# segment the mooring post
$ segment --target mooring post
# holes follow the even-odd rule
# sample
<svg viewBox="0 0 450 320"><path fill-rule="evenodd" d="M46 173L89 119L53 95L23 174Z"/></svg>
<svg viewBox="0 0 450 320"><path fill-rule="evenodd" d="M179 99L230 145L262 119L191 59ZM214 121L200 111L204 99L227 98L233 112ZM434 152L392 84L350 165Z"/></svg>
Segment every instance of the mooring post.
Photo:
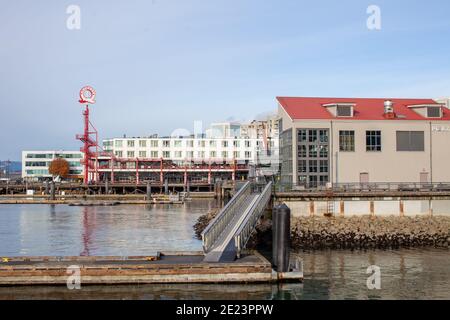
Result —
<svg viewBox="0 0 450 320"><path fill-rule="evenodd" d="M277 232L278 206L274 206L272 209L272 264L276 269L277 257L278 244L277 237Z"/></svg>
<svg viewBox="0 0 450 320"><path fill-rule="evenodd" d="M273 217L273 247L273 263L276 268L277 272L289 272L290 241L290 236L291 232L290 227L291 210L286 204L282 204L275 207Z"/></svg>
<svg viewBox="0 0 450 320"><path fill-rule="evenodd" d="M53 180L51 183L50 194L51 192L51 200L55 200L55 183Z"/></svg>
<svg viewBox="0 0 450 320"><path fill-rule="evenodd" d="M187 192L185 196L188 197L189 197L190 193L190 182L188 179L187 184Z"/></svg>
<svg viewBox="0 0 450 320"><path fill-rule="evenodd" d="M169 188L168 179L165 179L164 186L166 196L167 195L169 194Z"/></svg>
<svg viewBox="0 0 450 320"><path fill-rule="evenodd" d="M149 181L148 180L146 187L146 200L149 201L150 201L151 197L151 186Z"/></svg>
<svg viewBox="0 0 450 320"><path fill-rule="evenodd" d="M109 193L109 182L107 179L105 182L105 194L108 195Z"/></svg>

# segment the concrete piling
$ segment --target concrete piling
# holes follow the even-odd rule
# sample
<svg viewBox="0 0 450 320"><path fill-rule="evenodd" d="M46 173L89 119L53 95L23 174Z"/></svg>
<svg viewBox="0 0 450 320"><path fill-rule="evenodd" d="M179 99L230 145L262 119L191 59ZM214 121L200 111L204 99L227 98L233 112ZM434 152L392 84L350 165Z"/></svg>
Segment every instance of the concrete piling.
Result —
<svg viewBox="0 0 450 320"><path fill-rule="evenodd" d="M55 200L55 182L53 181L51 182L50 193L50 198L51 200Z"/></svg>
<svg viewBox="0 0 450 320"><path fill-rule="evenodd" d="M151 187L150 182L147 182L146 189L146 200L149 201L150 201L151 197Z"/></svg>

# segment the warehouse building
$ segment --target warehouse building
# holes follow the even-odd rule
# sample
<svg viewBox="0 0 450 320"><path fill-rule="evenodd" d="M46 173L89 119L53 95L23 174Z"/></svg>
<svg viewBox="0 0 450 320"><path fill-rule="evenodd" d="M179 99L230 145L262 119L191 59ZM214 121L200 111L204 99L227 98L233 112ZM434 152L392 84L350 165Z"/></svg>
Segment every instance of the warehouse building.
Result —
<svg viewBox="0 0 450 320"><path fill-rule="evenodd" d="M62 158L68 161L70 168L68 179L78 180L83 178L83 168L81 161L83 157L83 153L79 151L65 151L60 150L56 151L22 151L22 178L31 181L40 181L52 179L52 175L48 173L48 168L51 161L57 158Z"/></svg>
<svg viewBox="0 0 450 320"><path fill-rule="evenodd" d="M298 188L312 188L349 183L365 184L374 183L427 183L450 182L450 171L448 167L450 160L450 111L446 106L449 100L416 99L317 98L293 97L278 97L278 108L280 135L281 183Z"/></svg>

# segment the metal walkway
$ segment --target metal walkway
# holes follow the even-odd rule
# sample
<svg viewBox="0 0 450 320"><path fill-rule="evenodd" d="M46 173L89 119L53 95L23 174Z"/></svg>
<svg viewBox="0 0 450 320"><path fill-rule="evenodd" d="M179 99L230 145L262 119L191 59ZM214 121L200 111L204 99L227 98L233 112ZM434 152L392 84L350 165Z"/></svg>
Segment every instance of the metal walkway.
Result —
<svg viewBox="0 0 450 320"><path fill-rule="evenodd" d="M271 197L272 189L272 182L263 186L255 184L251 182L247 182L235 195L220 212L216 217L202 233L203 247L205 254L204 262L226 262L233 261L236 257L240 257L241 252L245 247L259 219L262 215Z"/></svg>

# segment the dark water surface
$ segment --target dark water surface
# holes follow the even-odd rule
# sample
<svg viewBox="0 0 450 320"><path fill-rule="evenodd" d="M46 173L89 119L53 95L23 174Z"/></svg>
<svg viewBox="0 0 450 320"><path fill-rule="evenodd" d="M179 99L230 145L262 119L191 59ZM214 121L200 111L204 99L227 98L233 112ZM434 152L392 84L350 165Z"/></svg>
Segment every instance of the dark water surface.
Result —
<svg viewBox="0 0 450 320"><path fill-rule="evenodd" d="M269 284L247 285L208 285L204 284L174 285L169 284L129 286L82 286L81 290L70 291L65 287L0 287L0 299L227 299L231 298L238 299L450 299L450 249L404 249L393 251L329 251L303 252L305 280L303 284L273 285ZM198 217L215 205L212 201L201 200L182 205L95 207L71 207L63 205L0 205L0 256L47 255L144 255L154 251L201 250L201 242L195 238L192 227ZM367 268L372 265L379 266L381 273L381 290L369 290L366 284L368 276Z"/></svg>

